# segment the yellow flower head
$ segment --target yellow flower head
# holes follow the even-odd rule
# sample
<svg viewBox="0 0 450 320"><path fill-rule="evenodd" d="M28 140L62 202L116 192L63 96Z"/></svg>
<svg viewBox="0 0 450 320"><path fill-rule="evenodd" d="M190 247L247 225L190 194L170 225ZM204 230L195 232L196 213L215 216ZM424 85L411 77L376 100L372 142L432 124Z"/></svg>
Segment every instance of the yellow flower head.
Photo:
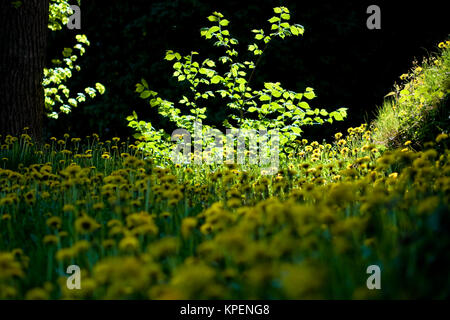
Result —
<svg viewBox="0 0 450 320"><path fill-rule="evenodd" d="M78 233L85 234L90 233L94 231L100 227L100 225L92 218L86 215L84 215L76 219L75 224L75 228Z"/></svg>
<svg viewBox="0 0 450 320"><path fill-rule="evenodd" d="M53 229L59 230L61 227L62 221L60 217L54 216L52 217L50 217L46 222L47 226Z"/></svg>

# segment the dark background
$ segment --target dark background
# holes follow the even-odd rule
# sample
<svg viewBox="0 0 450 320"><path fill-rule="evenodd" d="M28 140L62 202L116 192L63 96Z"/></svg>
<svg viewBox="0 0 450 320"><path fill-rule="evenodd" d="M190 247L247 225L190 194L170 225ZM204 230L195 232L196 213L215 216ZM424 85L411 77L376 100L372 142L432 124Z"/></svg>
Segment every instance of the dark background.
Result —
<svg viewBox="0 0 450 320"><path fill-rule="evenodd" d="M64 46L73 46L75 33L85 33L92 44L79 61L82 71L74 74L69 86L73 94L99 81L106 86L106 93L74 109L71 114L61 116L59 120L48 119L46 136L61 135L66 132L79 136L89 135L96 132L105 138L116 136L129 137L133 132L127 125L125 118L135 110L142 120L149 120L156 126L170 128L147 103L134 92L136 83L143 77L147 80L151 89L158 92L161 97L176 102L181 98L181 91L175 80L171 78L173 63L163 60L166 50L173 49L183 55L193 50L198 51L204 60L213 49L212 44L200 37L199 28L211 25L205 18L214 11L220 11L231 22L229 26L230 32L246 48L255 35L250 30L271 27L267 21L273 14L272 7L283 5L291 10L291 23L299 23L305 27L304 36L287 38L283 41L273 41L265 53L253 79L252 87L256 89L263 81L280 82L287 89L302 92L308 86L313 87L318 97L311 102L311 106L333 110L340 107L348 107L349 115L345 122L307 128L305 136L321 139L336 131L371 120L376 115L376 109L402 73L406 73L411 66L414 59L421 61L422 57L436 50L437 43L446 39L449 33L447 12L442 1L422 1L417 4L405 1L321 1L237 0L217 1L195 0L153 1L138 0L128 1L81 1L82 20L82 29L51 32L48 60L59 56ZM381 30L369 30L366 26L367 15L366 10L371 3L381 7ZM225 111L223 106L212 105L209 111L213 122L218 124ZM247 50L240 50L241 56Z"/></svg>

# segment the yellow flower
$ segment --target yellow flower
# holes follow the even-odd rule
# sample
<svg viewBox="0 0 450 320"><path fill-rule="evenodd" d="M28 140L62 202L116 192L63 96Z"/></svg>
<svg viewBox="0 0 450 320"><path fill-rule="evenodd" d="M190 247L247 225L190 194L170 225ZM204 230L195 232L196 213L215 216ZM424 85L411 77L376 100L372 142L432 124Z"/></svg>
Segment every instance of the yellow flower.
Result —
<svg viewBox="0 0 450 320"><path fill-rule="evenodd" d="M43 242L44 244L55 245L58 243L58 237L54 235L47 235L43 238Z"/></svg>
<svg viewBox="0 0 450 320"><path fill-rule="evenodd" d="M306 262L299 265L286 265L282 267L280 272L282 285L282 290L285 292L287 299L317 299L321 297L320 294L324 279L324 271L319 267Z"/></svg>
<svg viewBox="0 0 450 320"><path fill-rule="evenodd" d="M35 288L28 291L25 296L25 299L30 300L48 300L49 298L48 292L45 290L41 288Z"/></svg>
<svg viewBox="0 0 450 320"><path fill-rule="evenodd" d="M241 199L237 198L232 198L227 201L227 206L229 206L231 208L236 208L242 205Z"/></svg>
<svg viewBox="0 0 450 320"><path fill-rule="evenodd" d="M104 209L105 206L103 202L100 202L93 204L93 209L95 210L99 210Z"/></svg>
<svg viewBox="0 0 450 320"><path fill-rule="evenodd" d="M42 192L41 196L43 199L47 199L51 197L49 196L51 196L49 192L45 191L43 192Z"/></svg>
<svg viewBox="0 0 450 320"><path fill-rule="evenodd" d="M77 232L83 234L90 233L94 231L100 227L100 225L92 218L86 215L84 215L76 219L75 224L75 228Z"/></svg>
<svg viewBox="0 0 450 320"><path fill-rule="evenodd" d="M108 227L111 228L115 226L122 226L122 222L120 220L114 219L112 219L108 221L107 224Z"/></svg>
<svg viewBox="0 0 450 320"><path fill-rule="evenodd" d="M214 279L216 275L216 271L211 267L203 263L187 262L176 269L170 283L173 287L178 288L185 295L187 299L200 298L205 298L208 294L209 289L214 285Z"/></svg>
<svg viewBox="0 0 450 320"><path fill-rule="evenodd" d="M71 248L64 248L57 251L55 257L58 261L64 261L68 260L72 258L76 255L76 252Z"/></svg>
<svg viewBox="0 0 450 320"><path fill-rule="evenodd" d="M24 275L21 264L17 261L15 259L13 254L8 252L0 252L0 282L1 284L1 280L16 277L23 277Z"/></svg>
<svg viewBox="0 0 450 320"><path fill-rule="evenodd" d="M89 250L90 246L91 246L89 242L86 240L82 240L75 242L72 247L72 248L76 254L78 254L86 251Z"/></svg>
<svg viewBox="0 0 450 320"><path fill-rule="evenodd" d="M398 177L398 173L396 172L392 172L394 173L389 174L389 177L395 179Z"/></svg>
<svg viewBox="0 0 450 320"><path fill-rule="evenodd" d="M170 212L164 211L166 212L161 213L161 216L164 218L169 218L171 216Z"/></svg>
<svg viewBox="0 0 450 320"><path fill-rule="evenodd" d="M66 231L60 231L58 234L59 238L63 238L68 236L68 232Z"/></svg>
<svg viewBox="0 0 450 320"><path fill-rule="evenodd" d="M125 236L119 243L119 249L122 251L135 251L139 246L139 242L137 238L132 236Z"/></svg>
<svg viewBox="0 0 450 320"><path fill-rule="evenodd" d="M196 219L192 217L188 217L183 219L181 227L181 233L184 238L188 238L191 234L192 230L196 227L197 223L197 219Z"/></svg>
<svg viewBox="0 0 450 320"><path fill-rule="evenodd" d="M25 201L28 205L32 205L34 204L36 200L35 193L34 191L31 191L27 192L24 196Z"/></svg>
<svg viewBox="0 0 450 320"><path fill-rule="evenodd" d="M208 234L211 233L212 229L212 227L210 223L206 223L204 224L200 227L200 231L204 234Z"/></svg>
<svg viewBox="0 0 450 320"><path fill-rule="evenodd" d="M107 239L102 241L102 246L106 249L108 249L114 247L115 243L114 239Z"/></svg>
<svg viewBox="0 0 450 320"><path fill-rule="evenodd" d="M148 247L148 253L156 259L160 259L172 255L176 255L178 251L179 247L179 242L178 238L172 237L165 237L153 243Z"/></svg>
<svg viewBox="0 0 450 320"><path fill-rule="evenodd" d="M60 217L54 216L47 219L46 224L51 228L58 230L61 228L62 221Z"/></svg>
<svg viewBox="0 0 450 320"><path fill-rule="evenodd" d="M75 206L71 204L65 204L63 207L63 211L66 212L75 212L76 210Z"/></svg>
<svg viewBox="0 0 450 320"><path fill-rule="evenodd" d="M440 134L436 137L436 142L438 143L442 141L443 140L449 139L448 138L448 134L444 133Z"/></svg>

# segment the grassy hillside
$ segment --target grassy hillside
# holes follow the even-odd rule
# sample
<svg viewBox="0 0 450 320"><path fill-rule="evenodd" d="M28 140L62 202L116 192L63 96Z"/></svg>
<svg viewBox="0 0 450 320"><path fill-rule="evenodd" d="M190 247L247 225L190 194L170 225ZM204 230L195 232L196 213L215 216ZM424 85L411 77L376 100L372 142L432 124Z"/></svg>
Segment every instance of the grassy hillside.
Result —
<svg viewBox="0 0 450 320"><path fill-rule="evenodd" d="M385 102L379 110L377 118L373 125L376 130L374 137L375 141L390 147L398 147L406 141L410 140L417 146L422 146L424 142L432 140L435 135L448 130L450 113L448 97L450 89L450 58L449 41L439 43L439 52L424 59L420 66L416 61L410 72L400 76L401 83L395 85L392 92L387 95Z"/></svg>

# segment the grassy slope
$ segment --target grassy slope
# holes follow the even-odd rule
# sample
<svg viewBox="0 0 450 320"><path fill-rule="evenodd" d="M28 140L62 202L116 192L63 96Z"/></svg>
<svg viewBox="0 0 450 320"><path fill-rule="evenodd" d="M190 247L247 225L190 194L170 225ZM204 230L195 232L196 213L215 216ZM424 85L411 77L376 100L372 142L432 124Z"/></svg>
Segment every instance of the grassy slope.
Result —
<svg viewBox="0 0 450 320"><path fill-rule="evenodd" d="M379 110L377 118L372 125L375 130L374 141L390 147L397 147L409 140L418 146L434 138L439 133L449 129L449 118L448 95L450 91L450 41L439 43L439 52L425 59L421 65L415 64L409 73L401 76L402 84L394 86L394 91L390 93L382 106Z"/></svg>

